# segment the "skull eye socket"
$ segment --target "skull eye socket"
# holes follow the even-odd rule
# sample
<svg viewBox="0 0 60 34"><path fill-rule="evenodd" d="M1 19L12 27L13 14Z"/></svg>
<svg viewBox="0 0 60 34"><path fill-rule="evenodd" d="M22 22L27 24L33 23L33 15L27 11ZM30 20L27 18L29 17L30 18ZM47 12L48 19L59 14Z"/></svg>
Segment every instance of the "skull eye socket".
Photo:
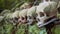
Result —
<svg viewBox="0 0 60 34"><path fill-rule="evenodd" d="M44 16L44 13L42 12L39 13L41 18L42 17Z"/></svg>
<svg viewBox="0 0 60 34"><path fill-rule="evenodd" d="M22 17L22 20L24 20L24 17Z"/></svg>

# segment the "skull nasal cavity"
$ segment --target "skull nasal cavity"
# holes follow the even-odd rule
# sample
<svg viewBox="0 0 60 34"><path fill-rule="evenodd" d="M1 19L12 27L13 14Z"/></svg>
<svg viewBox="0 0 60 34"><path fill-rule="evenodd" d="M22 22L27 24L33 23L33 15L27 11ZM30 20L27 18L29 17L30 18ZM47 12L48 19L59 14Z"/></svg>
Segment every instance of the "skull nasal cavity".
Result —
<svg viewBox="0 0 60 34"><path fill-rule="evenodd" d="M40 12L40 17L43 17L44 15L44 13L42 12Z"/></svg>

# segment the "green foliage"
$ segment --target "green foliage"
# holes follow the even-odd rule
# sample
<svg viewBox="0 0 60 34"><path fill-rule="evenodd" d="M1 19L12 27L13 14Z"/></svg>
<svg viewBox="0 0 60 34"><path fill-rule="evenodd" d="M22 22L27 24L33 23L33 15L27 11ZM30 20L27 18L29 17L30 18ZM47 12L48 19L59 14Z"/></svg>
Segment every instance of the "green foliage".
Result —
<svg viewBox="0 0 60 34"><path fill-rule="evenodd" d="M31 25L33 26L29 26L29 33L34 34L39 34L40 33L40 29L35 25Z"/></svg>
<svg viewBox="0 0 60 34"><path fill-rule="evenodd" d="M0 0L0 9L11 9L17 6L18 5L19 7L22 3L26 2L30 3L28 2L34 2L36 0L22 0L24 1L20 0ZM41 0L37 0L39 1ZM21 3L21 4L20 5L20 3Z"/></svg>
<svg viewBox="0 0 60 34"><path fill-rule="evenodd" d="M9 23L10 24L6 24L4 25L5 29L4 29L6 34L11 34L12 33L13 25Z"/></svg>
<svg viewBox="0 0 60 34"><path fill-rule="evenodd" d="M0 9L11 9L17 5L18 4L22 2L33 2L35 0L22 0L24 1L20 0L0 0Z"/></svg>
<svg viewBox="0 0 60 34"><path fill-rule="evenodd" d="M0 9L10 9L16 6L16 4L22 2L19 0L0 0Z"/></svg>
<svg viewBox="0 0 60 34"><path fill-rule="evenodd" d="M17 26L17 29L16 34L25 34L25 30L27 29L27 24L21 24Z"/></svg>
<svg viewBox="0 0 60 34"><path fill-rule="evenodd" d="M56 25L52 30L52 33L55 34L60 34L60 25Z"/></svg>
<svg viewBox="0 0 60 34"><path fill-rule="evenodd" d="M60 20L60 14L57 15Z"/></svg>
<svg viewBox="0 0 60 34"><path fill-rule="evenodd" d="M4 31L3 26L0 26L0 34L4 34Z"/></svg>

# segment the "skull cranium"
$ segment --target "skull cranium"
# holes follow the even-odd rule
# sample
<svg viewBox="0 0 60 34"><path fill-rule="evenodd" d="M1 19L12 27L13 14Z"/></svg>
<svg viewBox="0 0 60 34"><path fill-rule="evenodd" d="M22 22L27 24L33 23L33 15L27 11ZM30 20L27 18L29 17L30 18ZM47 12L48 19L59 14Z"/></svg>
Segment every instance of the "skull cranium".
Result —
<svg viewBox="0 0 60 34"><path fill-rule="evenodd" d="M39 28L41 24L44 24L44 21L46 20L47 17L49 17L49 16L47 16L47 14L45 13L45 11L50 11L51 12L51 10L56 9L54 7L56 7L56 3L51 1L51 2L43 2L39 4L39 6L37 7L37 11L36 12L37 13L37 16L36 18L38 22L37 24ZM46 10L45 9L46 9ZM44 11L45 10L45 11Z"/></svg>

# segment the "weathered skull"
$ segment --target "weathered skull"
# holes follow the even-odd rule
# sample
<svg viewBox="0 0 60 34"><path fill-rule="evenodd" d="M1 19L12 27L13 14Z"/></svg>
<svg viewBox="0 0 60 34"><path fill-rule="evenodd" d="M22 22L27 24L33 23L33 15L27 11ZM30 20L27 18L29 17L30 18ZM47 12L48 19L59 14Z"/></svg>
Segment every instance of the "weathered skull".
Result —
<svg viewBox="0 0 60 34"><path fill-rule="evenodd" d="M19 18L18 23L19 21L22 25L23 24L27 22L27 13L28 9L24 9L20 11L19 14Z"/></svg>
<svg viewBox="0 0 60 34"><path fill-rule="evenodd" d="M19 11L15 11L14 13L8 13L6 17L7 19L8 17L8 21L12 23L14 24L12 25L16 25L17 22L18 24L18 17Z"/></svg>
<svg viewBox="0 0 60 34"><path fill-rule="evenodd" d="M36 18L35 13L36 15L36 10L37 6L34 6L30 8L27 13L27 20L28 24L33 24L31 23L35 21L35 16Z"/></svg>
<svg viewBox="0 0 60 34"><path fill-rule="evenodd" d="M55 9L54 6L55 8L56 4L55 2L46 2L48 1L40 3L38 7L37 8L37 12L36 10L37 16L36 18L38 22L37 24L39 28L40 26L40 25L44 24L44 20L45 21L47 17L48 17L50 16L46 16L48 15L44 12L47 11L45 12L50 11L51 14L51 10ZM46 10L45 11L45 9L46 9Z"/></svg>
<svg viewBox="0 0 60 34"><path fill-rule="evenodd" d="M44 24L44 22L47 17L45 13L41 11L36 14L37 15L36 19L38 22L37 24L40 28L40 25Z"/></svg>

